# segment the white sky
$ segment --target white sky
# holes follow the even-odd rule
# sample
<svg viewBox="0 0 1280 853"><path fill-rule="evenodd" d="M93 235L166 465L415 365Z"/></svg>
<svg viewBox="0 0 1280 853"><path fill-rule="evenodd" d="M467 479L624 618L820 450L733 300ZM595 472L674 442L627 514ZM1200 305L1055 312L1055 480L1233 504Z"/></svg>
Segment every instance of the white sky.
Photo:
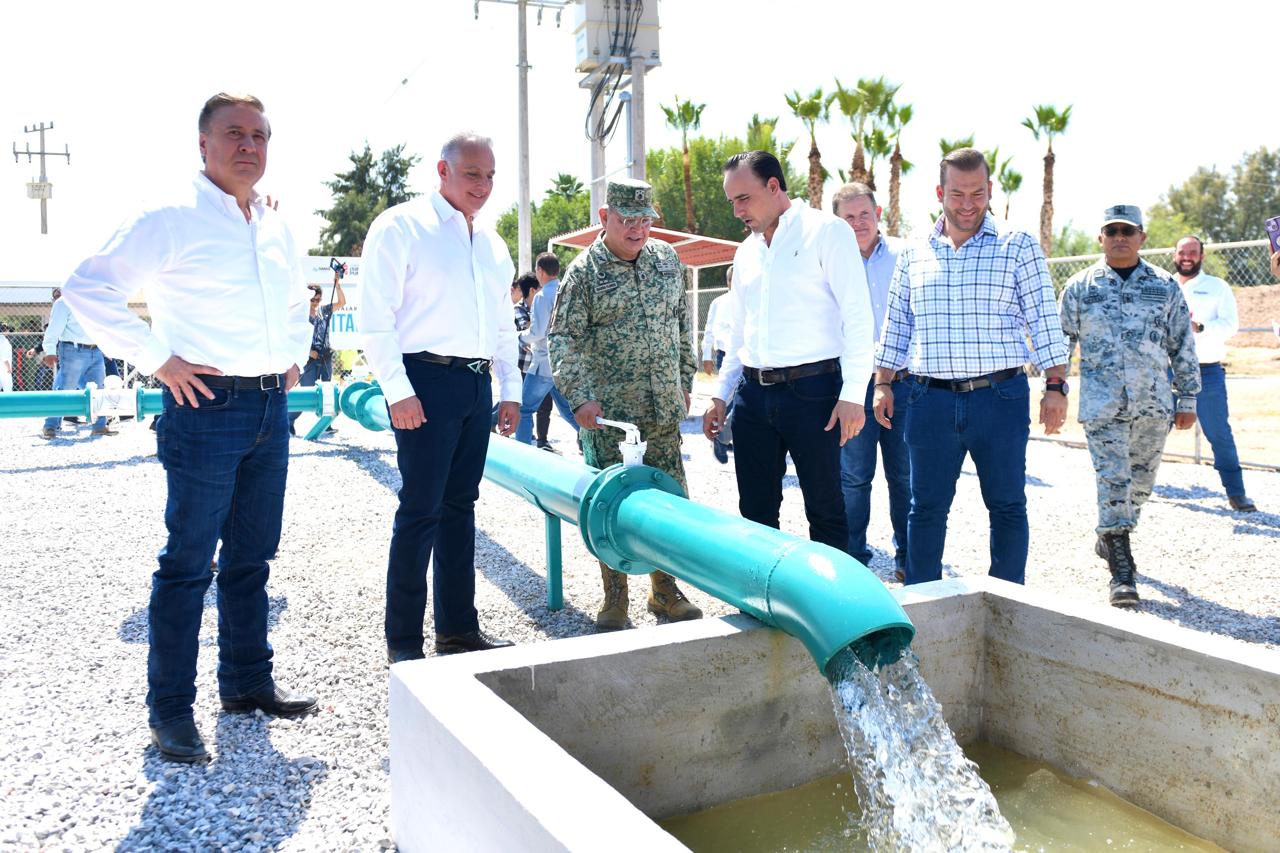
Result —
<svg viewBox="0 0 1280 853"><path fill-rule="evenodd" d="M439 144L455 130L471 128L495 137L500 175L485 214L493 218L516 200L515 7L485 2L476 21L472 0L330 2L199 5L183 1L12 3L5 11L5 47L0 52L0 140L7 165L0 168L0 280L59 280L108 237L116 224L157 190L187 180L199 167L195 120L203 100L218 90L251 92L264 100L274 130L267 173L258 189L277 196L302 246L315 246L322 221L311 212L330 203L323 181L347 166L347 154L368 140L375 153L402 142L425 158L411 179L415 190L431 189ZM784 92L881 75L903 84L898 97L915 105L916 115L904 134L904 154L920 166L904 183L904 211L918 233L934 210L938 138L976 134L979 147L999 146L1026 178L1011 210L1014 225L1037 231L1043 149L1020 124L1036 103L1075 104L1070 128L1057 143L1055 227L1070 219L1089 231L1106 205L1135 202L1145 209L1200 164L1228 168L1247 151L1278 142L1274 98L1265 94L1280 55L1265 7L1231 0L1212 4L993 2L946 6L914 0L875 4L811 0L663 0L660 7L662 65L646 77L648 146L679 144L657 105L682 97L706 104L701 133L741 135L752 113L780 116L783 138L804 135L783 101ZM539 199L558 171L589 178L589 147L581 132L588 96L577 88L570 12L558 30L550 14L529 30L532 194ZM25 182L37 176L39 164L9 161L11 146L37 142L21 130L40 121L56 123L46 142L52 151L71 145L72 163L51 159L50 235L40 236L38 202L26 199ZM853 145L839 113L818 138L829 171L847 167ZM626 143L619 131L609 152L609 170L623 165ZM807 139L793 153L796 169L806 172Z"/></svg>

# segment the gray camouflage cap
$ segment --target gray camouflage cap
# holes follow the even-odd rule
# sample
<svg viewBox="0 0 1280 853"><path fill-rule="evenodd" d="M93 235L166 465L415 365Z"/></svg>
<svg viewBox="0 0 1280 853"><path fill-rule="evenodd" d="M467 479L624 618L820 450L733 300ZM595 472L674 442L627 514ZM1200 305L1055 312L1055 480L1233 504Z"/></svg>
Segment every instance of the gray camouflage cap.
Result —
<svg viewBox="0 0 1280 853"><path fill-rule="evenodd" d="M634 179L618 179L607 182L606 204L609 209L624 217L636 217L645 216L657 218L658 214L652 203L652 188L650 184Z"/></svg>
<svg viewBox="0 0 1280 853"><path fill-rule="evenodd" d="M1140 208L1133 205L1114 205L1104 210L1104 221L1100 227L1115 223L1124 223L1136 226L1139 230L1143 229L1142 217Z"/></svg>

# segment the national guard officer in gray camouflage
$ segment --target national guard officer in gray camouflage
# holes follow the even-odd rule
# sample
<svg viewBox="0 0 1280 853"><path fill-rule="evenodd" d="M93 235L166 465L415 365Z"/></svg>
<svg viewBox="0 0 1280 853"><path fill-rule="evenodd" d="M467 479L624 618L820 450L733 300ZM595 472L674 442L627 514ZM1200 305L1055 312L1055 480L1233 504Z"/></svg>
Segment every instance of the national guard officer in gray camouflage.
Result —
<svg viewBox="0 0 1280 853"><path fill-rule="evenodd" d="M598 426L597 416L637 424L647 445L644 462L673 476L688 493L681 455L680 423L687 412L695 369L682 265L670 244L648 237L655 212L650 184L635 180L613 180L607 184L606 207L599 209L602 231L596 241L570 264L560 284L548 338L555 384L573 406L586 463L600 469L621 462L620 431ZM702 612L685 598L669 575L654 571L647 607L652 613L677 621L701 618ZM600 562L606 598L596 621L597 630L617 630L627 624L627 576Z"/></svg>
<svg viewBox="0 0 1280 853"><path fill-rule="evenodd" d="M1187 304L1177 283L1167 273L1143 262L1137 253L1146 240L1139 208L1130 204L1107 207L1099 239L1106 257L1068 280L1060 299L1060 320L1070 348L1080 345L1081 396L1079 410L1097 476L1099 520L1095 550L1107 563L1112 576L1109 600L1114 607L1136 607L1138 598L1129 534L1136 526L1141 508L1151 492L1170 425L1186 430L1195 423L1195 398L1201 384ZM1177 412L1171 411L1170 368L1178 395Z"/></svg>

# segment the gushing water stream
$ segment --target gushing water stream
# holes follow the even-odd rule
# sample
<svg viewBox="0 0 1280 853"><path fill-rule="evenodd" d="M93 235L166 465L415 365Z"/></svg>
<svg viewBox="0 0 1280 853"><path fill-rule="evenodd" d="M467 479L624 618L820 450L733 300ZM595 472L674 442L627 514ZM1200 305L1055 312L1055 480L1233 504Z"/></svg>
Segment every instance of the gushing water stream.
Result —
<svg viewBox="0 0 1280 853"><path fill-rule="evenodd" d="M846 747L870 851L1008 851L1014 846L1015 834L1000 812L989 786L979 777L976 765L966 758L943 717L941 708L918 671L918 658L907 648L895 662L869 669L847 648L828 664L828 676L839 729Z"/></svg>

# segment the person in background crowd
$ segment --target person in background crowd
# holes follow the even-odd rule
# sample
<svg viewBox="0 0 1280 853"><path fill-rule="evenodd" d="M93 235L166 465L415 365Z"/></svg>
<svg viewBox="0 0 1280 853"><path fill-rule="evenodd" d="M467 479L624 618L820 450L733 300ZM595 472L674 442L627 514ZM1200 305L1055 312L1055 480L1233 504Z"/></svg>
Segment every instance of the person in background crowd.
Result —
<svg viewBox="0 0 1280 853"><path fill-rule="evenodd" d="M721 368L728 344L728 331L726 326L732 312L731 304L733 275L733 265L728 265L725 276L726 292L715 298L708 307L703 338L702 359L703 371L709 376ZM732 449L732 400L729 400L725 411L724 422L712 442L713 457L721 464L728 464L728 454Z"/></svg>
<svg viewBox="0 0 1280 853"><path fill-rule="evenodd" d="M209 757L193 718L196 668L205 592L213 578L210 562L217 550L218 688L224 712L296 716L316 710L317 699L287 690L275 680L268 631L268 567L279 546L289 457L286 393L295 384L311 338L300 249L283 220L254 189L265 170L271 129L262 102L253 96L219 93L205 102L198 119L198 139L204 170L168 204L147 210L124 224L101 250L83 262L63 286L64 299L95 341L164 383L164 410L157 425L157 456L164 467L168 489L164 518L169 534L153 579L148 618L148 707L152 739L163 759L180 762L204 761ZM128 296L141 286L146 288L152 321L150 326L129 309Z"/></svg>
<svg viewBox="0 0 1280 853"><path fill-rule="evenodd" d="M91 381L99 388L104 387L105 371L102 352L85 331L69 307L67 301L55 295L42 345L44 366L55 369L52 391L84 389ZM101 416L94 421L92 432L95 436L115 436L118 432L108 425L106 416ZM46 419L41 434L44 439L54 439L57 435L61 418L54 416Z"/></svg>
<svg viewBox="0 0 1280 853"><path fill-rule="evenodd" d="M531 349L533 360L529 371L524 378L522 392L521 426L517 431L516 440L529 444L534 439L532 414L546 406L548 396L552 399L563 419L577 432L579 427L569 402L555 385L549 353L547 336L559 289L560 261L554 253L544 252L536 258L534 272L541 287L531 306L531 323L520 340ZM546 426L541 427L541 436L536 443L539 448L554 452L547 437L549 418Z"/></svg>
<svg viewBox="0 0 1280 853"><path fill-rule="evenodd" d="M14 351L8 335L14 330L6 325L0 323L0 392L11 392L13 388L14 366Z"/></svg>
<svg viewBox="0 0 1280 853"><path fill-rule="evenodd" d="M1226 343L1239 329L1236 302L1230 286L1220 278L1203 272L1204 250L1199 236L1188 235L1176 243L1174 258L1175 273L1190 313L1190 322L1195 335L1195 349L1199 362L1201 387L1196 399L1196 414L1201 427L1213 450L1214 464L1232 509L1241 512L1254 512L1258 509L1246 493L1238 454L1229 419L1229 408L1225 367Z"/></svg>
<svg viewBox="0 0 1280 853"><path fill-rule="evenodd" d="M333 297L329 303L324 305L322 289L317 285L307 285L311 293L309 303L309 318L313 331L307 362L300 376L299 383L300 387L312 387L319 381L332 381L333 354L330 344L330 329L333 312L342 310L346 304L346 296L340 283L347 268L344 264L341 271L334 270ZM295 423L301 412L292 412L289 421L290 435L296 435ZM330 432L337 431L331 426L325 431Z"/></svg>
<svg viewBox="0 0 1280 853"><path fill-rule="evenodd" d="M1146 239L1139 207L1117 204L1105 210L1099 238L1105 257L1072 277L1064 288L1058 309L1070 352L1080 345L1081 393L1079 411L1096 473L1098 518L1095 552L1107 562L1111 577L1108 600L1115 607L1135 607L1139 601L1130 537L1153 486L1170 425L1188 430L1196 420L1197 397L1201 384L1187 303L1170 275L1142 261L1138 253ZM1175 411L1168 378L1171 370L1179 396Z"/></svg>

